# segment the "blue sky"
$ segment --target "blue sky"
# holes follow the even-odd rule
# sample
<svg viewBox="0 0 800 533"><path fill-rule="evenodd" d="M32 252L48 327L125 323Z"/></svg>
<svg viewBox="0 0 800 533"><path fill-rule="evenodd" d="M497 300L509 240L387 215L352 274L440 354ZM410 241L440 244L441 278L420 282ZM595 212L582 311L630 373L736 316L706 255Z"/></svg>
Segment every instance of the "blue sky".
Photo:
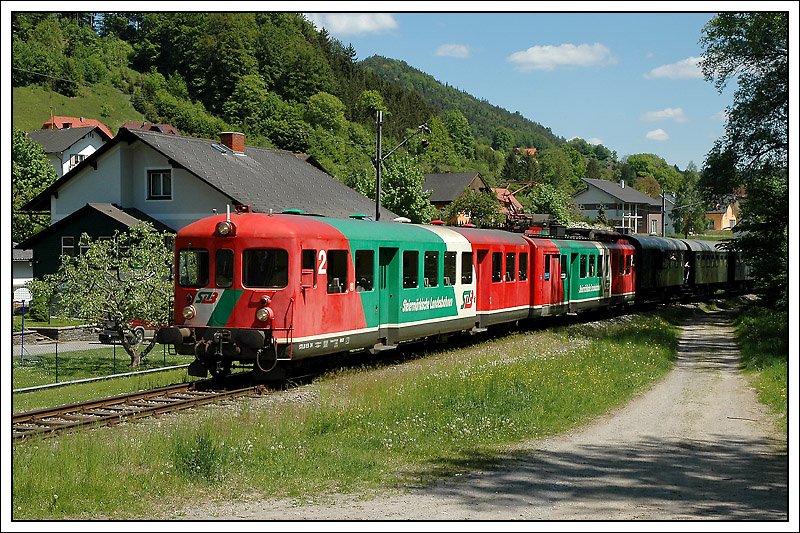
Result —
<svg viewBox="0 0 800 533"><path fill-rule="evenodd" d="M592 143L601 142L621 158L634 153L654 153L684 170L690 161L701 169L706 154L724 131L724 109L732 103L733 86L719 93L711 82L705 81L696 63L703 50L699 42L703 26L714 17L714 12L669 12L669 7L680 3L656 3L663 12L447 12L452 9L474 9L476 4L441 2L435 4L407 2L386 4L406 11L437 8L438 12L400 12L362 13L351 11L363 7L364 3L332 3L340 12L305 13L308 18L345 44L353 44L360 60L375 55L399 59L445 83L539 123L563 138L581 137ZM481 3L487 9L575 9L575 3ZM617 3L611 5L633 11L641 3ZM607 4L582 4L596 9Z"/></svg>

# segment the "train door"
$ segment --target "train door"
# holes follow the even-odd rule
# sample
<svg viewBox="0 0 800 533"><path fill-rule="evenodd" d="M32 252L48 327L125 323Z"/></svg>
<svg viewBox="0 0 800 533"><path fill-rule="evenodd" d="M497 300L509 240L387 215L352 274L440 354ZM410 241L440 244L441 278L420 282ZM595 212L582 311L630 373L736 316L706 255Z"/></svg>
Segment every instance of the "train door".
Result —
<svg viewBox="0 0 800 533"><path fill-rule="evenodd" d="M562 280L562 271L559 254L544 254L544 271L542 288L543 304L547 305L560 304L564 299L564 286Z"/></svg>
<svg viewBox="0 0 800 533"><path fill-rule="evenodd" d="M380 339L385 339L384 344L391 345L396 341L398 319L400 274L399 269L399 249L380 247L379 252L379 276L378 335Z"/></svg>

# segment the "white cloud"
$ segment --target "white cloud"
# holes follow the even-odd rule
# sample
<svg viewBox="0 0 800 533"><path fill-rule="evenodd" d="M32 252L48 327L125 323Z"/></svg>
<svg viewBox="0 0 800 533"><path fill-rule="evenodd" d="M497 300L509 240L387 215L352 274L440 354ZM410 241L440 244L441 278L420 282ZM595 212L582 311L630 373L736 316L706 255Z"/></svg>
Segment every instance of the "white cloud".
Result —
<svg viewBox="0 0 800 533"><path fill-rule="evenodd" d="M596 138L588 138L590 139L586 139L587 143L588 143L594 146L600 145L604 144L603 143L602 139Z"/></svg>
<svg viewBox="0 0 800 533"><path fill-rule="evenodd" d="M333 35L342 36L357 34L378 33L394 29L398 26L397 22L392 14L384 13L305 13L306 18L310 21L318 28L324 27L329 32Z"/></svg>
<svg viewBox="0 0 800 533"><path fill-rule="evenodd" d="M669 140L669 136L665 130L659 128L655 130L651 131L646 134L646 138L650 140L661 141Z"/></svg>
<svg viewBox="0 0 800 533"><path fill-rule="evenodd" d="M650 122L664 120L673 120L677 122L687 122L688 120L683 112L682 108L669 108L669 107L659 111L653 111L647 112L642 115L641 120Z"/></svg>
<svg viewBox="0 0 800 533"><path fill-rule="evenodd" d="M464 45L456 44L444 44L439 46L436 52L436 56L442 56L460 58L468 58L470 55L470 51L468 47Z"/></svg>
<svg viewBox="0 0 800 533"><path fill-rule="evenodd" d="M663 65L652 70L648 73L643 76L648 79L657 78L680 79L703 79L703 74L699 66L700 57L690 57L671 64Z"/></svg>
<svg viewBox="0 0 800 533"><path fill-rule="evenodd" d="M577 45L569 44L564 44L557 46L548 45L531 47L524 51L515 52L506 59L517 64L517 70L523 71L538 70L545 70L550 71L560 66L578 66L582 67L613 64L615 61L607 47L598 43L590 45L586 44Z"/></svg>
<svg viewBox="0 0 800 533"><path fill-rule="evenodd" d="M722 110L718 112L711 116L712 120L719 121L723 122L727 120L728 115L727 114L727 110Z"/></svg>

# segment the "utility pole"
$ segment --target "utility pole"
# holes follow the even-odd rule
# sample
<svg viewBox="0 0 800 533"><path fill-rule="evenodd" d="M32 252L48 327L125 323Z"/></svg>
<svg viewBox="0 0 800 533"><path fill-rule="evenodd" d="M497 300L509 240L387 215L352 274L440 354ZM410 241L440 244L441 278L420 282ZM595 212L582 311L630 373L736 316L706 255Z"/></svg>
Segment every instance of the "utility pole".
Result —
<svg viewBox="0 0 800 533"><path fill-rule="evenodd" d="M377 144L376 151L377 149L376 167L377 171L376 178L376 203L375 220L380 221L380 195L381 193L380 188L381 180L382 158L382 110L376 110L377 130Z"/></svg>

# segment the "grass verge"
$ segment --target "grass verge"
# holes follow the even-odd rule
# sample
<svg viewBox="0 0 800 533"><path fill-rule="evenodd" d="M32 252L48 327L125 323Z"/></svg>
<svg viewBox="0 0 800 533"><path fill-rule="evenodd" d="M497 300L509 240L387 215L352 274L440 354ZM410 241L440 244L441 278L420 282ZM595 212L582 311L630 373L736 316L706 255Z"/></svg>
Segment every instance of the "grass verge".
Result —
<svg viewBox="0 0 800 533"><path fill-rule="evenodd" d="M113 347L59 353L56 364L56 354L35 355L21 361L16 356L12 363L12 386L16 389L129 372L133 370L128 365L130 358L121 346L116 346L116 362ZM189 379L184 368L168 371L127 377L14 394L12 398L13 411L17 412L50 407L95 398L183 382ZM194 360L193 356L169 355L161 345L157 345L144 360L138 370L142 370L187 364ZM56 380L56 365L58 368L58 380Z"/></svg>
<svg viewBox="0 0 800 533"><path fill-rule="evenodd" d="M13 519L109 519L171 516L195 500L258 494L262 497L299 496L311 498L333 491L352 492L422 482L497 458L512 444L564 431L622 404L665 374L673 365L679 331L665 320L654 316L639 316L518 334L455 350L439 351L403 364L379 368L339 371L325 376L308 387L282 394L126 425L13 445Z"/></svg>
<svg viewBox="0 0 800 533"><path fill-rule="evenodd" d="M788 356L789 352L788 319L788 312L777 311L755 306L751 306L743 311L736 320L736 335L741 351L744 369L757 391L759 400L768 406L778 418L778 425L782 433L786 433L788 426L787 418L788 406Z"/></svg>

